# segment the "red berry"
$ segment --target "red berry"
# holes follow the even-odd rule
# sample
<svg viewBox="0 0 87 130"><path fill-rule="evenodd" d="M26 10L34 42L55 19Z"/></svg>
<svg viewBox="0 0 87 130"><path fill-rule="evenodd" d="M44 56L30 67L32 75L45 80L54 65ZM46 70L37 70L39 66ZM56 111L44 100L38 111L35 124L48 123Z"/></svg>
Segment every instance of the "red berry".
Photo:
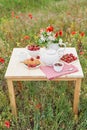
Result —
<svg viewBox="0 0 87 130"><path fill-rule="evenodd" d="M40 56L36 56L36 59L40 59Z"/></svg>
<svg viewBox="0 0 87 130"><path fill-rule="evenodd" d="M41 48L37 45L29 45L28 48L28 50L35 51L40 49Z"/></svg>
<svg viewBox="0 0 87 130"><path fill-rule="evenodd" d="M33 61L34 61L34 58L31 57L30 60Z"/></svg>
<svg viewBox="0 0 87 130"><path fill-rule="evenodd" d="M31 65L31 67L36 67L35 63L34 65Z"/></svg>
<svg viewBox="0 0 87 130"><path fill-rule="evenodd" d="M28 63L28 67L31 67L30 63L29 65Z"/></svg>
<svg viewBox="0 0 87 130"><path fill-rule="evenodd" d="M78 58L76 57L71 53L70 54L66 54L62 56L61 60L65 61L65 62L69 63L76 60Z"/></svg>

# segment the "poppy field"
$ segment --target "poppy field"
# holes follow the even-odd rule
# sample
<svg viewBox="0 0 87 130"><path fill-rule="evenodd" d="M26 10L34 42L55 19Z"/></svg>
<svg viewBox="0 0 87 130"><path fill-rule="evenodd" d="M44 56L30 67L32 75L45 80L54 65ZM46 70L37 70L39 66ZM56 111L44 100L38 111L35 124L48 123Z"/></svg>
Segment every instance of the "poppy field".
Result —
<svg viewBox="0 0 87 130"><path fill-rule="evenodd" d="M87 1L85 0L28 0L0 0L0 58L0 130L58 130L87 130L87 6ZM16 118L12 115L9 98L7 85L5 77L5 73L12 53L13 48L22 48L32 44L38 44L38 38L43 29L47 31L54 31L57 40L61 37L63 41L67 47L75 47L77 51L84 75L84 77L82 80L80 95L79 110L78 116L73 113L72 111L74 87L74 82L68 83L64 81L57 82L47 81L41 82L37 81L29 82L14 82L15 90L16 101L17 103L18 117ZM45 41L41 46L47 45ZM40 41L39 45L42 43Z"/></svg>

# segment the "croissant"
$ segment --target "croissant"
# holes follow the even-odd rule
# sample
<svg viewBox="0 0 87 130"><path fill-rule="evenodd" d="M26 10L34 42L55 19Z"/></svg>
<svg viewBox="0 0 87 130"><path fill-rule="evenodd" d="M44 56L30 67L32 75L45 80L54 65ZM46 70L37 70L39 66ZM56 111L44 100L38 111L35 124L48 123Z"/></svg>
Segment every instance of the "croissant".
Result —
<svg viewBox="0 0 87 130"><path fill-rule="evenodd" d="M36 66L40 64L40 61L38 59L30 58L31 59L27 59L23 61L23 63L29 66L33 66L32 65Z"/></svg>
<svg viewBox="0 0 87 130"><path fill-rule="evenodd" d="M30 61L31 60L27 59L22 62L27 65L28 65Z"/></svg>

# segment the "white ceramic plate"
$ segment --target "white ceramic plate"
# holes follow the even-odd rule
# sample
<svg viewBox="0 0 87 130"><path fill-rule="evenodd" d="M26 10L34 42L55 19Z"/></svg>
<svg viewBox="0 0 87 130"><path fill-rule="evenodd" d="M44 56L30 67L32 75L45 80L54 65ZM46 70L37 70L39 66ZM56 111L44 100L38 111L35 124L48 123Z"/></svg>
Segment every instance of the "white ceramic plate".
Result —
<svg viewBox="0 0 87 130"><path fill-rule="evenodd" d="M40 64L34 67L27 67L29 66L25 64L25 65L27 68L28 69L36 69L40 67L42 65Z"/></svg>

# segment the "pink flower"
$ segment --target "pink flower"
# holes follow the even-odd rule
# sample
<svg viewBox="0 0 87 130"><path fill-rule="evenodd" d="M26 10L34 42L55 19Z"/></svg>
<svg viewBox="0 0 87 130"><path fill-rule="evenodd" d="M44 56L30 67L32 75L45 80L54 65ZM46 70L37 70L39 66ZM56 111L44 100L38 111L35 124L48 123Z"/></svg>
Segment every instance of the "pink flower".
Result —
<svg viewBox="0 0 87 130"><path fill-rule="evenodd" d="M42 28L40 29L40 33L44 32L45 30L46 29Z"/></svg>
<svg viewBox="0 0 87 130"><path fill-rule="evenodd" d="M4 63L6 61L4 59L0 57L0 63Z"/></svg>
<svg viewBox="0 0 87 130"><path fill-rule="evenodd" d="M5 121L5 126L8 128L10 128L10 122L9 121Z"/></svg>
<svg viewBox="0 0 87 130"><path fill-rule="evenodd" d="M84 55L84 51L82 51L78 54L83 55Z"/></svg>
<svg viewBox="0 0 87 130"><path fill-rule="evenodd" d="M12 18L14 18L15 14L14 16L14 12L13 10L11 14Z"/></svg>

